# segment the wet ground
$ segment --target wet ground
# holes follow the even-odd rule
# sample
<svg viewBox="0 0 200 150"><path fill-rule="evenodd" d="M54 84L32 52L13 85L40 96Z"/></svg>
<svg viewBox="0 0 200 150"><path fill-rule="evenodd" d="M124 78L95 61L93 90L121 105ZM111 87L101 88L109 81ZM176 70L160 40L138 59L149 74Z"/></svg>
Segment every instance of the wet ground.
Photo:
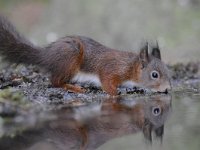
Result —
<svg viewBox="0 0 200 150"><path fill-rule="evenodd" d="M136 88L130 89L119 89L120 96L114 97L110 97L99 89L93 88L86 85L87 90L87 94L78 94L70 93L58 88L52 88L47 76L36 68L31 66L27 67L21 66L10 66L0 72L0 149L13 150L26 149L30 150L43 149L53 150L80 149L111 149L115 150L128 149L145 149L149 148L158 149L199 149L200 145L200 123L199 119L200 111L200 63L190 63L185 65L180 64L169 66L173 81L173 91L167 94L162 93L156 94L149 93L143 89Z"/></svg>

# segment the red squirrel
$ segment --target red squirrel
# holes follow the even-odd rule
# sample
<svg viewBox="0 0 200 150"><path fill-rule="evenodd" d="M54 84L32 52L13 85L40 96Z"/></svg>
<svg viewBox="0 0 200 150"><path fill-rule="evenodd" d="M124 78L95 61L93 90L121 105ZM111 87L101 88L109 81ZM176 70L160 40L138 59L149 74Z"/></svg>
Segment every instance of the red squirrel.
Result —
<svg viewBox="0 0 200 150"><path fill-rule="evenodd" d="M117 95L117 88L121 85L125 85L128 83L153 90L162 92L171 89L169 73L167 67L161 60L160 48L157 46L153 48L151 53L149 53L149 47L147 43L143 46L138 54L129 51L122 51L109 48L89 38L81 36L68 36L61 38L45 47L41 48L34 45L17 32L14 26L4 17L0 16L0 53L4 59L13 63L33 64L45 69L51 76L51 82L54 87L60 87L75 92L85 92L85 89L72 83L81 82L88 82L93 83L102 88L106 92L111 95Z"/></svg>

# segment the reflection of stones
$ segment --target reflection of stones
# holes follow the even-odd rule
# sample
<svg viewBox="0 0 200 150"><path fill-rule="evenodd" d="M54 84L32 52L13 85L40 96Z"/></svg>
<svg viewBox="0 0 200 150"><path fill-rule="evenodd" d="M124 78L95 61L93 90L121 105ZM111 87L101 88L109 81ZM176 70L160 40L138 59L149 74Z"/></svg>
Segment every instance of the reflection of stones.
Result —
<svg viewBox="0 0 200 150"><path fill-rule="evenodd" d="M53 112L53 113L57 115L56 119L51 120L43 123L38 123L37 127L33 129L30 129L12 139L5 138L0 140L0 146L4 149L26 148L28 147L32 149L39 149L43 148L48 145L48 148L51 144L51 149L55 149L59 147L61 149L95 149L105 143L115 138L124 136L129 134L133 134L138 132L142 132L147 140L151 142L152 140L152 132L154 132L157 137L159 137L161 140L164 132L164 124L168 116L171 109L171 95L156 95L148 98L146 97L136 97L134 98L130 96L129 97L125 96L116 98L110 98L105 100L92 103L88 105L73 107L67 106ZM8 140L12 144L7 145L5 144ZM28 143L30 144L23 145L23 143Z"/></svg>

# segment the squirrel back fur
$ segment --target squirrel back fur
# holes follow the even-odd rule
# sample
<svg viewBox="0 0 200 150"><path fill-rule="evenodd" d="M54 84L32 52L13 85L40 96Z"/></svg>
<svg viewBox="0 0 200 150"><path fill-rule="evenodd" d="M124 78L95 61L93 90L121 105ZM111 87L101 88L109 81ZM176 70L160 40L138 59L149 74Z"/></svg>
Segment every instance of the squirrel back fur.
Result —
<svg viewBox="0 0 200 150"><path fill-rule="evenodd" d="M75 92L86 92L83 88L73 84L74 81L79 82L86 81L87 78L90 83L93 80L98 82L101 88L109 94L112 95L117 95L117 88L127 82L131 82L135 85L150 89L154 91L159 91L163 92L167 89L171 89L169 73L166 65L162 62L161 57L160 50L158 46L153 47L151 52L149 52L149 46L147 42L140 50L139 53L135 53L126 51L122 51L110 48L103 45L90 38L79 36L69 36L63 37L43 48L37 47L32 44L16 31L12 24L3 17L0 16L0 53L3 57L5 59L13 63L33 64L41 67L48 71L51 75L51 82L54 87L60 87Z"/></svg>

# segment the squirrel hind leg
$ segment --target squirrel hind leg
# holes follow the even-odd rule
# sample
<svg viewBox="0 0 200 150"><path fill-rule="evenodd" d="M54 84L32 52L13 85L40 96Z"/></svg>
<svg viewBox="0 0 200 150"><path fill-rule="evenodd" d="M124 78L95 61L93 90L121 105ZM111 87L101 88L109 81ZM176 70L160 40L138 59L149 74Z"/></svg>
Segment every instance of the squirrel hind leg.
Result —
<svg viewBox="0 0 200 150"><path fill-rule="evenodd" d="M76 85L64 83L66 82L62 79L58 78L52 78L51 80L53 87L62 88L68 91L70 91L76 93L85 93L86 91L87 90L81 87Z"/></svg>
<svg viewBox="0 0 200 150"><path fill-rule="evenodd" d="M84 46L80 39L79 38L75 38L72 40L72 44L74 45L75 50L78 50L80 55L83 56L84 50ZM77 47L76 48L76 46L77 46Z"/></svg>
<svg viewBox="0 0 200 150"><path fill-rule="evenodd" d="M80 62L83 60L84 52L84 45L80 38L78 37L66 37L65 39L65 43L67 43L67 45L71 46L71 48L74 52L78 52L79 53L79 57L78 58Z"/></svg>
<svg viewBox="0 0 200 150"><path fill-rule="evenodd" d="M86 91L87 90L83 88L83 87L75 85L69 84L64 84L63 87L65 90L70 91L76 93L85 93Z"/></svg>

